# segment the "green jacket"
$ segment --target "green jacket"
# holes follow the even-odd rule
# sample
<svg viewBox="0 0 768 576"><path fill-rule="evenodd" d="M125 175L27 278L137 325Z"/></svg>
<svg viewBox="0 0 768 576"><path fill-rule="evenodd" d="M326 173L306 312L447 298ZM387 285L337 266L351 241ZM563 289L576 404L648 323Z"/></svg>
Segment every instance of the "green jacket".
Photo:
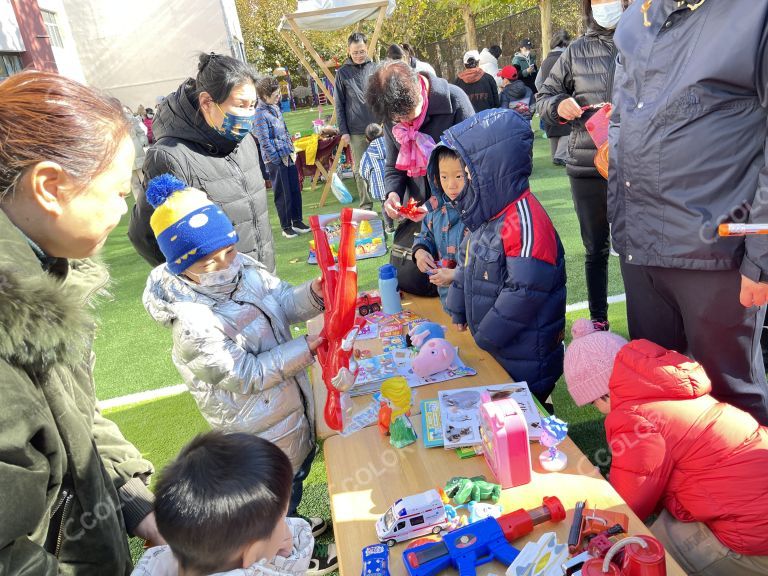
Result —
<svg viewBox="0 0 768 576"><path fill-rule="evenodd" d="M154 469L122 435L115 424L103 418L97 409L92 376L94 323L88 313L88 301L109 282L106 271L91 261L53 260L47 272L24 236L0 210L0 574L123 575L132 571L126 534L152 510L152 496L145 483Z"/></svg>

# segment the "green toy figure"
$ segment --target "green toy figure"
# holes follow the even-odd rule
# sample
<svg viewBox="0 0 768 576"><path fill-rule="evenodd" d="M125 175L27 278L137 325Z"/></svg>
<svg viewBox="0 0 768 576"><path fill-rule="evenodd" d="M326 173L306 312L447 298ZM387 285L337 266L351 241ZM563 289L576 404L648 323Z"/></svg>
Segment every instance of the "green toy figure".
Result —
<svg viewBox="0 0 768 576"><path fill-rule="evenodd" d="M453 477L446 483L445 492L448 497L453 499L455 503L460 505L470 501L477 501L490 499L495 503L499 500L501 493L501 486L487 481L483 475L470 478L464 477Z"/></svg>

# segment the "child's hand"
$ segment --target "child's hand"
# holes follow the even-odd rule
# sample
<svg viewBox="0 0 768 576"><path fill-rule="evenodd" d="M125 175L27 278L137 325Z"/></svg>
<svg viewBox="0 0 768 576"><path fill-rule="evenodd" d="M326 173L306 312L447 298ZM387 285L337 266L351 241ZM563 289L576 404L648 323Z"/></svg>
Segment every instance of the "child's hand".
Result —
<svg viewBox="0 0 768 576"><path fill-rule="evenodd" d="M319 277L314 279L311 284L311 289L319 298L323 299L323 278Z"/></svg>
<svg viewBox="0 0 768 576"><path fill-rule="evenodd" d="M463 332L466 331L467 327L467 325L465 324L456 324L454 323L453 325L455 329L459 332Z"/></svg>
<svg viewBox="0 0 768 576"><path fill-rule="evenodd" d="M281 542L280 547L276 554L277 555L285 558L289 558L293 551L293 537L289 527L288 526L284 519L283 522L285 525L284 532L284 536Z"/></svg>
<svg viewBox="0 0 768 576"><path fill-rule="evenodd" d="M455 274L455 269L441 268L433 272L429 277L429 281L433 284L439 286L444 287L450 286L454 278Z"/></svg>
<svg viewBox="0 0 768 576"><path fill-rule="evenodd" d="M417 250L415 255L415 259L417 267L422 273L426 273L430 270L433 270L437 267L432 256L427 250L421 248Z"/></svg>
<svg viewBox="0 0 768 576"><path fill-rule="evenodd" d="M322 344L324 342L324 338L318 335L306 335L306 341L311 353L315 356L317 350Z"/></svg>
<svg viewBox="0 0 768 576"><path fill-rule="evenodd" d="M399 210L402 206L400 202L400 198L398 194L394 192L390 192L388 195L386 200L383 205L384 209L389 217L393 219L399 219L400 217Z"/></svg>

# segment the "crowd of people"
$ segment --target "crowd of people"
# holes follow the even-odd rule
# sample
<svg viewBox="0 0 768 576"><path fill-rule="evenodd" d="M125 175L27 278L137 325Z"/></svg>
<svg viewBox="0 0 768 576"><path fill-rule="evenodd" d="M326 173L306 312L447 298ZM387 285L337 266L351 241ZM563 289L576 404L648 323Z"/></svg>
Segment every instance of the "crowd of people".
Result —
<svg viewBox="0 0 768 576"><path fill-rule="evenodd" d="M394 236L392 258L401 288L414 294L439 296L457 331L466 331L550 410L552 392L561 375L576 406L592 405L605 414L605 434L613 453L609 480L641 520L656 518L650 529L689 575L766 574L768 564L768 388L759 344L768 296L768 237L717 237L717 224L726 221L765 222L766 148L768 109L768 9L747 0L624 3L620 0L582 0L587 32L572 42L566 31L556 32L540 67L529 39L522 39L509 65L500 66L500 46L465 53L464 69L453 83L441 78L405 44L390 47L386 61L373 63L363 33L348 38L348 57L336 74L335 102L342 142L351 146L360 207L379 207ZM324 311L322 278L294 286L278 279L261 160L271 181L282 233L287 238L306 233L293 145L278 104L280 86L234 58L212 53L200 55L196 71L157 107L134 114L111 97L56 74L26 71L0 82L0 239L0 366L2 394L0 572L11 574L131 574L128 533L153 543L133 572L138 575L274 574L322 576L336 568L335 547L315 545L314 538L328 529L324 520L299 516L304 483L316 454L315 407L306 371L325 342L320 336L293 337L291 327ZM127 210L126 197L136 195L128 234L138 253L153 266L142 299L149 316L172 332L171 358L213 431L190 442L149 491L153 467L98 409L92 375L94 326L90 306L110 282L95 256ZM589 316L572 324L572 342L565 348L566 256L555 225L531 188L534 109L550 138L553 163L565 164L585 252ZM607 288L611 244L618 255L626 292L630 342L610 331ZM609 179L600 176L585 121L611 102ZM407 219L399 211L411 199L419 206Z"/></svg>

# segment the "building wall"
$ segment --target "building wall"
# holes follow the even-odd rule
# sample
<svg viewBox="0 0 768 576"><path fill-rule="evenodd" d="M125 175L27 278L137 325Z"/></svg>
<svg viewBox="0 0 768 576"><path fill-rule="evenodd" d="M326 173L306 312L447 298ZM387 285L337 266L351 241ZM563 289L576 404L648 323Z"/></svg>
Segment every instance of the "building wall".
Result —
<svg viewBox="0 0 768 576"><path fill-rule="evenodd" d="M232 51L222 6L227 0L135 0L128 2L109 0L63 0L87 83L103 90L119 99L134 110L141 104L154 108L157 96L164 96L174 91L187 78L196 74L198 53L211 51L231 55Z"/></svg>
<svg viewBox="0 0 768 576"><path fill-rule="evenodd" d="M57 72L57 66L40 10L36 2L25 0L11 0L20 33L23 39L25 51L20 54L23 67L42 71Z"/></svg>
<svg viewBox="0 0 768 576"><path fill-rule="evenodd" d="M58 47L52 42L52 49L58 69L59 73L85 84L86 80L85 75L81 65L79 56L66 11L63 0L38 0L39 9L55 13L56 21L62 41L63 47Z"/></svg>

